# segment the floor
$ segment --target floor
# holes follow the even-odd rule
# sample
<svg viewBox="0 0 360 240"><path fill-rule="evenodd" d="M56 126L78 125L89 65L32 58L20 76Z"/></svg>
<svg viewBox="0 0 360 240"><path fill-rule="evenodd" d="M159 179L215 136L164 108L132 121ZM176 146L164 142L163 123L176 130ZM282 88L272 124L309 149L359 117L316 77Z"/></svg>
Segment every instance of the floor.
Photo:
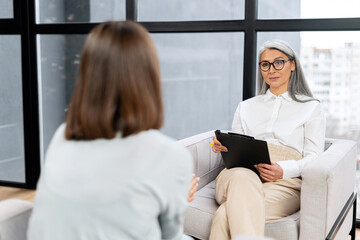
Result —
<svg viewBox="0 0 360 240"><path fill-rule="evenodd" d="M33 201L34 201L35 196L36 192L35 190L22 189L18 188L6 187L1 187L0 185L0 201L3 200L11 198L19 198L24 200ZM356 240L360 240L360 229L359 227L356 231ZM350 235L349 237L345 240L350 240Z"/></svg>
<svg viewBox="0 0 360 240"><path fill-rule="evenodd" d="M1 187L0 185L0 201L3 200L11 198L17 198L30 201L34 201L35 194L35 190L31 190L18 188L6 187Z"/></svg>

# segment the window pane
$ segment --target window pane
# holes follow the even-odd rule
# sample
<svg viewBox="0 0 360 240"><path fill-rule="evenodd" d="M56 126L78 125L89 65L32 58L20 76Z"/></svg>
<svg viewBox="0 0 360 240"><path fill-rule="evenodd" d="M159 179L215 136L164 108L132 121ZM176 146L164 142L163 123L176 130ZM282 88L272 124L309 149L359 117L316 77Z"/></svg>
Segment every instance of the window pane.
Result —
<svg viewBox="0 0 360 240"><path fill-rule="evenodd" d="M138 17L139 21L178 21L201 20L223 20L244 19L244 0L224 0L220 1L216 0L198 0L194 1L190 0L173 0L169 1L157 0L153 1L147 0L138 0Z"/></svg>
<svg viewBox="0 0 360 240"><path fill-rule="evenodd" d="M158 50L162 72L163 92L165 111L165 123L162 131L166 134L178 139L214 129L231 129L232 119L238 103L242 100L243 55L243 33L193 33L189 34L151 34L154 40Z"/></svg>
<svg viewBox="0 0 360 240"><path fill-rule="evenodd" d="M41 148L42 159L50 141L55 131L60 124L64 122L65 118L65 111L71 99L77 74L81 50L86 37L86 35L38 35L38 41L39 55L38 59L39 73L39 102L40 114Z"/></svg>
<svg viewBox="0 0 360 240"><path fill-rule="evenodd" d="M356 0L328 1L330 0L290 0L292 1L284 0L258 0L258 19L288 19L311 18L345 18L360 17L360 11L358 10L360 7L360 1Z"/></svg>
<svg viewBox="0 0 360 240"><path fill-rule="evenodd" d="M65 0L36 0L37 8L37 23L59 23L82 22L100 22L108 20L125 20L125 0L73 0L69 1Z"/></svg>
<svg viewBox="0 0 360 240"><path fill-rule="evenodd" d="M23 109L22 90L21 45L20 36L12 35L0 35L0 70L1 74L0 83L1 86L0 91L0 147L0 180L19 182L25 182L24 151Z"/></svg>
<svg viewBox="0 0 360 240"><path fill-rule="evenodd" d="M290 0L258 0L258 18L261 19L289 19L300 18L301 0L294 0L288 1Z"/></svg>
<svg viewBox="0 0 360 240"><path fill-rule="evenodd" d="M13 18L13 0L1 0L0 5L0 18Z"/></svg>
<svg viewBox="0 0 360 240"><path fill-rule="evenodd" d="M306 78L315 97L320 100L325 111L327 120L326 137L331 138L335 138L352 139L358 143L358 163L360 162L360 111L358 111L360 104L360 100L359 96L360 90L360 32L302 32L301 34L297 33L284 33L284 38L288 40L290 36L294 36L294 41L289 43L293 45L300 41L300 53L301 63L305 73ZM267 39L273 38L272 33L260 33L260 39L263 41ZM358 165L357 172L357 190L359 193L360 187L360 170ZM360 217L359 209L356 216ZM360 205L359 197L357 210Z"/></svg>

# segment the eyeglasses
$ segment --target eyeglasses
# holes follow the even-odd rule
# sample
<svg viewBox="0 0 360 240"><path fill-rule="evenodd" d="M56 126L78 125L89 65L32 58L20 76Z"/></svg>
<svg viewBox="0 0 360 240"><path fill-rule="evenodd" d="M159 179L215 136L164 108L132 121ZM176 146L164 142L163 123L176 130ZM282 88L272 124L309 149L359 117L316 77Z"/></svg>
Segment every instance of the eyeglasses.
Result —
<svg viewBox="0 0 360 240"><path fill-rule="evenodd" d="M263 61L259 63L261 71L262 71L266 72L270 70L271 66L272 65L275 70L282 70L284 68L285 62L287 62L291 60L289 59L287 60L275 60L275 61L271 63L267 61Z"/></svg>

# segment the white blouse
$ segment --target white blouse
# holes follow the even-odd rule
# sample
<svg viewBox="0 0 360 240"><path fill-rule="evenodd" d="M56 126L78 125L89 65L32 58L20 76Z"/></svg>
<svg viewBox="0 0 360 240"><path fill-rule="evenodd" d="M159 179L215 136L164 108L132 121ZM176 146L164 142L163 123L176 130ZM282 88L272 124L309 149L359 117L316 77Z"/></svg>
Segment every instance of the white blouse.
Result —
<svg viewBox="0 0 360 240"><path fill-rule="evenodd" d="M269 89L264 95L259 95L239 103L235 113L232 126L232 131L253 136L258 139L264 140L270 143L289 147L298 151L304 157L300 160L290 160L277 162L283 169L283 178L297 177L301 176L302 169L309 163L315 159L324 149L326 120L319 101L311 101L303 103L295 101L291 98L287 92L278 96L274 95ZM298 99L305 100L310 97L305 96L297 96Z"/></svg>

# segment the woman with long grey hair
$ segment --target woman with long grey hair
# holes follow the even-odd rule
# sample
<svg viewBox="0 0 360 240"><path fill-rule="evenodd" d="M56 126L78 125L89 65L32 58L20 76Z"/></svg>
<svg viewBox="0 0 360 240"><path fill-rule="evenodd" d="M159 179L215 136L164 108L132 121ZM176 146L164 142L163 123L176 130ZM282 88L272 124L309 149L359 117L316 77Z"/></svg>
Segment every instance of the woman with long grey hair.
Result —
<svg viewBox="0 0 360 240"><path fill-rule="evenodd" d="M288 43L278 40L274 40L265 43L259 52L259 68L258 80L259 94L254 97L239 103L234 116L232 127L234 132L253 136L258 139L265 140L268 144L271 164L259 164L254 166L260 175L246 168L238 168L224 169L218 176L216 180L216 201L220 205L213 218L210 239L230 239L238 235L264 235L265 223L274 220L290 215L298 210L300 205L301 173L303 168L315 159L323 150L325 135L325 118L319 102L313 96L306 82L300 62L295 53ZM214 137L214 144L211 149L216 153L228 150Z"/></svg>

